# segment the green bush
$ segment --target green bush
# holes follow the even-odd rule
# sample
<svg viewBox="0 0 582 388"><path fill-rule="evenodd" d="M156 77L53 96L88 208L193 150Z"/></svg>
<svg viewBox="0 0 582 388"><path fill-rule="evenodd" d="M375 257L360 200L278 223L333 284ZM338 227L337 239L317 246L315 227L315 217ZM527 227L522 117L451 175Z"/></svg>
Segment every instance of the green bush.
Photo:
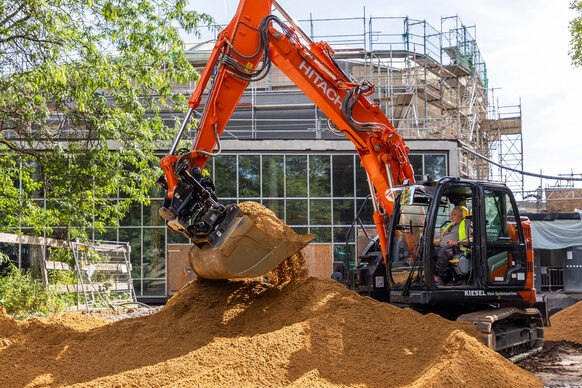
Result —
<svg viewBox="0 0 582 388"><path fill-rule="evenodd" d="M0 263L4 263L6 267L4 273L0 277L0 306L4 307L7 313L17 319L24 319L33 316L47 316L64 311L66 304L65 300L58 295L47 288L38 280L31 275L30 270L20 270L4 256L0 252Z"/></svg>

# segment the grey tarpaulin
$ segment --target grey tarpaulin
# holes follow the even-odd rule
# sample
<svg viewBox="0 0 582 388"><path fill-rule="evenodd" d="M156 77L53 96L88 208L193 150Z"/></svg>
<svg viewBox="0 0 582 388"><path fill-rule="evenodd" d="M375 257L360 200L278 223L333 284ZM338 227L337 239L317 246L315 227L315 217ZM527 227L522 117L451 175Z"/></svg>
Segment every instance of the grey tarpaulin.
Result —
<svg viewBox="0 0 582 388"><path fill-rule="evenodd" d="M582 246L582 220L558 219L551 221L531 221L532 227L532 233L533 247L536 249L547 249L552 250L565 248L575 246Z"/></svg>

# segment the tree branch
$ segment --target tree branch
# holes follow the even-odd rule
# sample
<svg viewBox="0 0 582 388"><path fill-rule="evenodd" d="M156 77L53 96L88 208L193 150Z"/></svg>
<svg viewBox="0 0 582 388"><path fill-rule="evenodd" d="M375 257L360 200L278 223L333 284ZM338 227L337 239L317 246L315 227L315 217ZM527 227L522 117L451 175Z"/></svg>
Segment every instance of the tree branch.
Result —
<svg viewBox="0 0 582 388"><path fill-rule="evenodd" d="M13 13L8 15L5 19L0 22L0 25L4 25L7 22L17 14L24 8L25 4L23 2L18 9L16 9Z"/></svg>

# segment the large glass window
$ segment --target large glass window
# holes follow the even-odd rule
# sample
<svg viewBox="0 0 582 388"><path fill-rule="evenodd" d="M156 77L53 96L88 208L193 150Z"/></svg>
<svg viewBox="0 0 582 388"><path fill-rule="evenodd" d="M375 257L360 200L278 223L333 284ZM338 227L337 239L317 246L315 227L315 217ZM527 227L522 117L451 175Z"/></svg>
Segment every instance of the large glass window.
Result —
<svg viewBox="0 0 582 388"><path fill-rule="evenodd" d="M292 155L286 157L286 197L305 197L307 194L307 159L306 155Z"/></svg>
<svg viewBox="0 0 582 388"><path fill-rule="evenodd" d="M414 170L414 177L416 181L422 180L424 175L429 175L432 179L436 180L448 175L447 162L447 158L445 154L409 154L409 160Z"/></svg>
<svg viewBox="0 0 582 388"><path fill-rule="evenodd" d="M284 157L279 155L264 155L262 158L262 193L263 197L284 197Z"/></svg>
<svg viewBox="0 0 582 388"><path fill-rule="evenodd" d="M239 158L239 197L260 197L260 172L259 155L241 155Z"/></svg>
<svg viewBox="0 0 582 388"><path fill-rule="evenodd" d="M237 154L224 154L210 159L206 167L210 172L216 187L216 193L220 201L227 203L250 200L262 203L299 233L312 233L315 237L314 243L333 244L334 261L354 260L356 235L351 231L346 249L346 235L357 212L364 203L369 192L365 170L360 165L360 158L354 153L326 153L263 154L246 152ZM119 227L109 228L103 233L93 232L94 239L129 242L132 249L130 256L135 287L138 296L165 296L166 244L171 243L187 243L191 241L178 233L166 229L165 222L159 215L158 211L162 203L164 192L158 189L151 189L151 204L132 203L126 215L120 221ZM409 155L418 179L425 172L437 178L446 173L446 156L435 154ZM366 228L374 229L372 214L372 204L367 201L359 217ZM50 208L54 203L43 198L43 192L39 189L37 201ZM22 265L26 266L27 260L26 247L22 247L19 254ZM125 193L109 199L113 202L123 200ZM67 237L57 235L60 231L56 229L53 237Z"/></svg>

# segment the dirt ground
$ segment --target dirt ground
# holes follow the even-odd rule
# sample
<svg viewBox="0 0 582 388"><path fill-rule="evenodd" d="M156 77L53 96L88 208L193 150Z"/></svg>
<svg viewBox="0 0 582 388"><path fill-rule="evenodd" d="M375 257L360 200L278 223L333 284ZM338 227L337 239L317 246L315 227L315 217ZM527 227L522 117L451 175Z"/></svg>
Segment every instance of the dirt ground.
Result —
<svg viewBox="0 0 582 388"><path fill-rule="evenodd" d="M543 350L539 353L532 356L517 363L518 366L533 373L538 378L543 381L546 387L582 387L582 345L567 341L546 341Z"/></svg>
<svg viewBox="0 0 582 388"><path fill-rule="evenodd" d="M545 344L541 352L518 363L519 366L533 373L549 387L582 387L582 302L578 302L558 312L550 317L551 326L545 329Z"/></svg>

